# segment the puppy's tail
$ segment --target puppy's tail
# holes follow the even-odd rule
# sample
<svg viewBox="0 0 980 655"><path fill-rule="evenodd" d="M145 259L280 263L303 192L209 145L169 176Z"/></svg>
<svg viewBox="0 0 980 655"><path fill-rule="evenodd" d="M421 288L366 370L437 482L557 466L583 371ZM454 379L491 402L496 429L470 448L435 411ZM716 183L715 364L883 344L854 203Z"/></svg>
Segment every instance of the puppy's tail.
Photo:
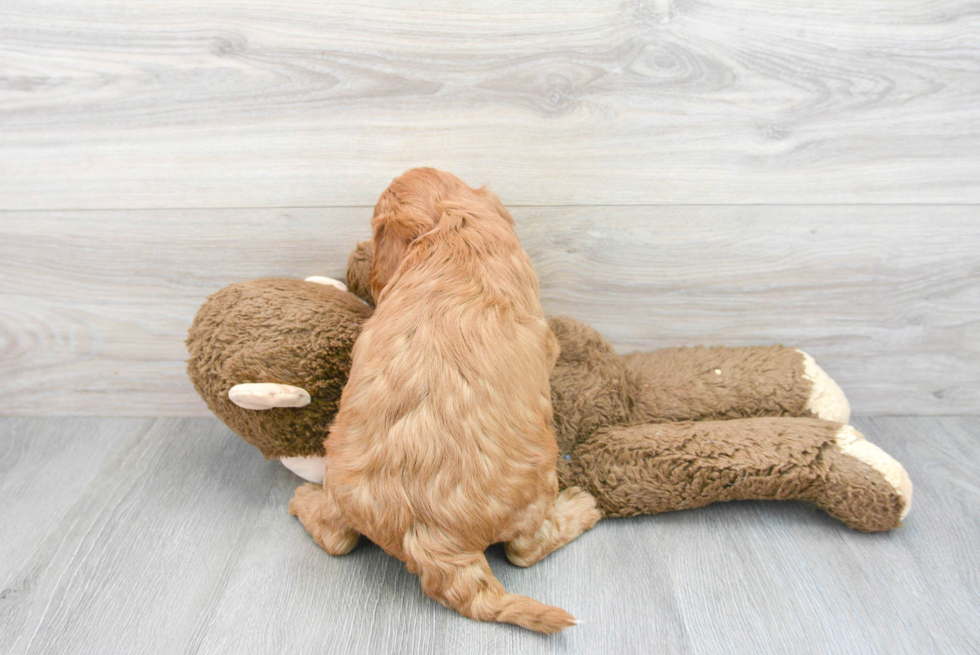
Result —
<svg viewBox="0 0 980 655"><path fill-rule="evenodd" d="M425 547L410 535L406 535L404 543L407 564L410 571L419 575L424 592L433 599L469 618L479 620L515 624L533 631L551 634L575 624L576 620L562 609L546 605L527 597L507 593L493 574L483 552L461 553L446 552L443 548Z"/></svg>

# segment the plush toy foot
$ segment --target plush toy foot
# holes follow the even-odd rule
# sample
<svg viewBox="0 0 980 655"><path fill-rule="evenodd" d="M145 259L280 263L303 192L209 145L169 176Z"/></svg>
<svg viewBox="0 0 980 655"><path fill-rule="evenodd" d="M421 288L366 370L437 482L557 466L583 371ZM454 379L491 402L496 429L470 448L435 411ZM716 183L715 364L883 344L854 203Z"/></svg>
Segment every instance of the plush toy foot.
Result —
<svg viewBox="0 0 980 655"><path fill-rule="evenodd" d="M816 417L822 419L847 424L850 417L850 410L849 403L840 387L835 382L815 361L810 355L802 351L796 350L804 357L804 370L803 377L813 385L806 406L806 410Z"/></svg>
<svg viewBox="0 0 980 655"><path fill-rule="evenodd" d="M296 489L295 494L289 505L289 513L297 517L316 542L331 555L339 556L349 553L357 544L359 536L344 520L330 492L319 485L307 483Z"/></svg>
<svg viewBox="0 0 980 655"><path fill-rule="evenodd" d="M311 403L311 396L306 390L292 385L271 383L247 383L233 386L228 393L228 398L235 404L245 409L256 410L263 410L284 407L303 407Z"/></svg>
<svg viewBox="0 0 980 655"><path fill-rule="evenodd" d="M867 439L850 425L840 427L834 437L836 448L826 448L824 454L827 476L821 489L811 498L817 505L849 526L862 531L881 531L898 527L910 510L913 490L911 481L901 464Z"/></svg>

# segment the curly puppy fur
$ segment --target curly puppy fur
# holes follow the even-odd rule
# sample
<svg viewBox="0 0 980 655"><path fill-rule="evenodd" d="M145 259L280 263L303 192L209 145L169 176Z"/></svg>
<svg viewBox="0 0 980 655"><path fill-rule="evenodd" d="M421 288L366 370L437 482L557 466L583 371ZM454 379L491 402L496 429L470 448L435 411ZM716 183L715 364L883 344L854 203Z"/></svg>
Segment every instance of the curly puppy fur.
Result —
<svg viewBox="0 0 980 655"><path fill-rule="evenodd" d="M301 486L290 508L319 543L332 554L348 553L362 533L419 575L424 593L470 618L515 624L549 634L575 623L566 611L506 592L489 568L483 552L491 543L504 542L510 561L527 567L593 526L600 516L592 497L574 486L559 494L556 472L557 443L553 431L549 377L559 353L556 340L542 313L536 275L513 230L513 219L493 194L468 187L456 177L431 169L413 169L394 181L379 199L372 224L375 244L370 286L378 305L354 346L350 376L328 438L324 487Z"/></svg>

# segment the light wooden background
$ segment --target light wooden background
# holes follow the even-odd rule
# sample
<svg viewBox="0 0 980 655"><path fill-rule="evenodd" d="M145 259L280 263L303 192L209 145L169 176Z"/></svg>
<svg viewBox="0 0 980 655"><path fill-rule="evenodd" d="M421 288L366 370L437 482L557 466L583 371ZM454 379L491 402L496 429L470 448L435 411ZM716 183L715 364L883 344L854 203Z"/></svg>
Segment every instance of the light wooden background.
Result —
<svg viewBox="0 0 980 655"><path fill-rule="evenodd" d="M255 0L224 2L93 0L86 2L6 0L0 5L0 390L6 415L206 416L183 371L183 334L206 295L233 281L265 276L341 275L350 248L366 235L371 205L393 176L414 165L432 165L455 172L472 184L488 183L512 209L541 278L547 312L572 314L594 325L624 350L691 344L787 343L809 350L845 388L857 414L976 413L980 405L980 18L976 2L941 0L781 1L437 1L408 8L373 2L343 3Z"/></svg>

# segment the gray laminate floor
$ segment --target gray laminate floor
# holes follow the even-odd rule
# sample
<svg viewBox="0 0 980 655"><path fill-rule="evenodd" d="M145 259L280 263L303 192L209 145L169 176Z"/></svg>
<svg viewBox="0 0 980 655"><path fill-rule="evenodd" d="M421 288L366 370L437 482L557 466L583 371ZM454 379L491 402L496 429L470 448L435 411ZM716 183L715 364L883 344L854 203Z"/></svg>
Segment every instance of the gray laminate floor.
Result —
<svg viewBox="0 0 980 655"><path fill-rule="evenodd" d="M795 503L736 503L665 515L603 522L577 541L528 570L509 566L498 549L491 552L491 565L507 588L566 608L585 623L554 637L543 637L512 627L467 621L422 596L415 578L373 545L363 544L347 557L333 559L318 548L285 509L297 480L278 463L266 461L215 419L0 419L0 653L528 653L977 653L980 649L980 417L855 419L857 427L905 464L916 486L912 511L903 528L892 533L869 535L851 531L809 506Z"/></svg>

